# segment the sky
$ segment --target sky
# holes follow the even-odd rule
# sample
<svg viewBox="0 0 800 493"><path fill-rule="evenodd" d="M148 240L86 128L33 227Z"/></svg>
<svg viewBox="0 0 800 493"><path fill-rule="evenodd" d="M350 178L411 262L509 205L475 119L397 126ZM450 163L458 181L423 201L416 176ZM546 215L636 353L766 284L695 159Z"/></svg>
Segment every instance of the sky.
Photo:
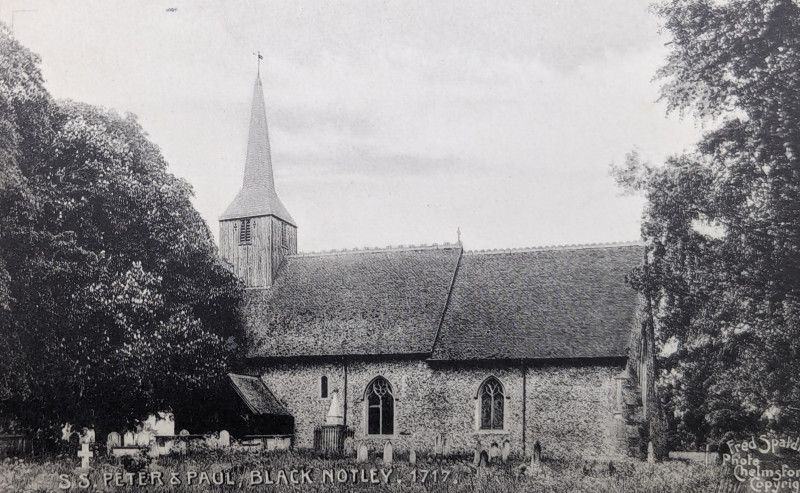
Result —
<svg viewBox="0 0 800 493"><path fill-rule="evenodd" d="M298 225L299 251L455 242L458 228L467 250L638 240L643 199L622 195L609 174L610 163L620 164L633 148L653 164L690 148L700 135L694 123L666 113L654 75L665 59L668 39L658 33L658 21L643 0L503 0L375 1L71 0L0 0L0 18L23 44L39 55L47 89L57 98L77 100L134 114L167 159L171 172L192 184L195 205L216 236L218 219L241 186L257 52L262 51L261 77L264 87L277 192Z"/></svg>

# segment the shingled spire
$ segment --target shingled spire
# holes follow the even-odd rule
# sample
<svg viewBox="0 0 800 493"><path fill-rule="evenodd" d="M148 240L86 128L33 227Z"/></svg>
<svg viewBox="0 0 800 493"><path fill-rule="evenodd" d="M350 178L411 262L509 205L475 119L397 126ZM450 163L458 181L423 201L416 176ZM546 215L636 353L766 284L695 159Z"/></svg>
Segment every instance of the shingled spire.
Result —
<svg viewBox="0 0 800 493"><path fill-rule="evenodd" d="M251 113L243 184L241 189L220 218L220 255L230 266L234 273L242 279L248 288L261 288L271 286L281 267L286 256L297 253L297 230L295 222L276 194L274 180L262 84L258 76L255 83Z"/></svg>
<svg viewBox="0 0 800 493"><path fill-rule="evenodd" d="M272 215L296 227L295 222L277 195L275 188L265 106L261 81L259 75L255 82L252 104L243 185L240 191L219 219L222 220Z"/></svg>

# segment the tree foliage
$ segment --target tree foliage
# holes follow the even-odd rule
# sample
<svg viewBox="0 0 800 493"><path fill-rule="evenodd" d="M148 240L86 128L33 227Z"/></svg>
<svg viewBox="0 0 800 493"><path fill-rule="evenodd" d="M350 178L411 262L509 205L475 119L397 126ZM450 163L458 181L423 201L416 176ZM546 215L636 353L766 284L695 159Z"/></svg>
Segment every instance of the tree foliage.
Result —
<svg viewBox="0 0 800 493"><path fill-rule="evenodd" d="M643 192L647 199L642 231L648 250L648 266L631 276L636 287L653 301L657 335L662 350L659 358L661 395L672 421L676 441L699 445L729 432L748 433L767 428L778 430L800 425L800 186L800 8L793 0L667 0L653 7L672 39L666 65L657 73L662 81L662 96L671 110L701 118L710 128L692 152L668 159L663 166L650 166L631 153L625 166L617 170L617 178L625 187Z"/></svg>
<svg viewBox="0 0 800 493"><path fill-rule="evenodd" d="M219 260L209 229L191 204L190 185L168 173L165 160L132 115L124 116L80 103L54 101L44 88L36 57L17 43L0 25L0 324L0 411L29 428L48 427L69 422L75 426L121 427L154 411L171 409L179 412L219 381L234 358L239 335L238 308L242 288Z"/></svg>

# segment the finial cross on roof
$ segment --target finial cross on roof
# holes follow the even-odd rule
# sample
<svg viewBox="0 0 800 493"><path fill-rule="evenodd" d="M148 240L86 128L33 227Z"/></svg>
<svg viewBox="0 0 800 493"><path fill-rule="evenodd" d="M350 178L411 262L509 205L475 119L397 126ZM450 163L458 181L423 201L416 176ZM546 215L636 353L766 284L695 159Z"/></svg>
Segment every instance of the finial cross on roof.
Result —
<svg viewBox="0 0 800 493"><path fill-rule="evenodd" d="M259 49L259 51L253 53L253 55L257 57L258 64L257 71L258 69L258 74L260 77L260 64L263 59L263 55L262 54Z"/></svg>

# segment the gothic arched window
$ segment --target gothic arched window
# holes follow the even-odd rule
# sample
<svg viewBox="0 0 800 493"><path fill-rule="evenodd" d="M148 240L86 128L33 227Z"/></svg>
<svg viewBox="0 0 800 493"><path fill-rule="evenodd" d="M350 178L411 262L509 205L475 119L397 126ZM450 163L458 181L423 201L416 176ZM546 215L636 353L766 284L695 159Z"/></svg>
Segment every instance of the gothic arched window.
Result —
<svg viewBox="0 0 800 493"><path fill-rule="evenodd" d="M484 382L479 389L478 396L480 400L480 430L502 430L504 422L504 402L505 398L502 384L496 378L492 377Z"/></svg>
<svg viewBox="0 0 800 493"><path fill-rule="evenodd" d="M367 433L371 435L392 435L394 432L394 398L392 388L388 381L382 377L376 377L368 386L366 390L367 418Z"/></svg>

